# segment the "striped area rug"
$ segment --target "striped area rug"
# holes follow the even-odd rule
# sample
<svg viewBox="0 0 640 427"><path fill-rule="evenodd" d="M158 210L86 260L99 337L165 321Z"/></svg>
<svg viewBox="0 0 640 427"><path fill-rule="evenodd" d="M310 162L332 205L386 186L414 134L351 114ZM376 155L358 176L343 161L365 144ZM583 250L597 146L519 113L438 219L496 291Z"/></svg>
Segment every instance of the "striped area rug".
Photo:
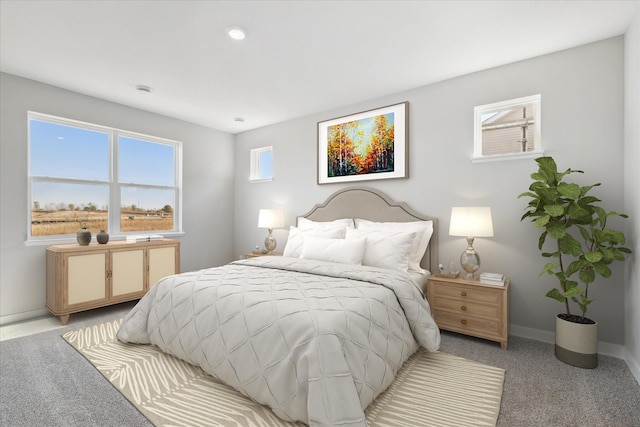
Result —
<svg viewBox="0 0 640 427"><path fill-rule="evenodd" d="M305 424L286 422L276 417L270 409L254 402L227 386L218 382L199 368L159 351L156 346L124 344L117 340L116 333L122 320L119 320L65 333L62 337L75 348L143 414L156 426L175 426L284 427L301 426ZM421 349L406 362L393 384L365 410L368 426L408 427L495 426L499 413L505 370L492 367L440 352L430 353Z"/></svg>

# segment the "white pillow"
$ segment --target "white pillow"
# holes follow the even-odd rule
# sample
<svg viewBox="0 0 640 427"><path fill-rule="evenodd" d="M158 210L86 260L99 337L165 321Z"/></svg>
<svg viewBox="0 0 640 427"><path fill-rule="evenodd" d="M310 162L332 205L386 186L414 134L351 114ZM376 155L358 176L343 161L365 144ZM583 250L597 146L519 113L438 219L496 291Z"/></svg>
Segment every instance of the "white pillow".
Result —
<svg viewBox="0 0 640 427"><path fill-rule="evenodd" d="M354 225L353 219L349 218L345 218L332 221L322 222L317 221L313 221L303 217L298 217L297 222L298 228L303 230L316 229L322 230L331 229L342 228L351 229L355 228Z"/></svg>
<svg viewBox="0 0 640 427"><path fill-rule="evenodd" d="M365 250L366 238L353 238L348 240L342 239L333 239L308 236L304 238L302 254L301 258L340 263L361 265Z"/></svg>
<svg viewBox="0 0 640 427"><path fill-rule="evenodd" d="M397 222L375 222L359 218L355 219L356 229L368 231L401 232L416 232L416 237L412 246L409 261L409 271L424 272L426 271L420 267L420 263L424 255L433 232L433 221Z"/></svg>
<svg viewBox="0 0 640 427"><path fill-rule="evenodd" d="M347 230L346 240L355 239L366 238L366 243L362 265L395 270L405 272L409 271L409 261L412 244L416 237L416 233L397 232L369 231L354 229L356 230Z"/></svg>
<svg viewBox="0 0 640 427"><path fill-rule="evenodd" d="M333 239L344 239L346 234L346 230L344 227L324 230L316 230L312 229L308 230L302 230L291 225L287 242L283 251L283 256L299 258L301 256L305 237L311 236L314 237L321 237Z"/></svg>

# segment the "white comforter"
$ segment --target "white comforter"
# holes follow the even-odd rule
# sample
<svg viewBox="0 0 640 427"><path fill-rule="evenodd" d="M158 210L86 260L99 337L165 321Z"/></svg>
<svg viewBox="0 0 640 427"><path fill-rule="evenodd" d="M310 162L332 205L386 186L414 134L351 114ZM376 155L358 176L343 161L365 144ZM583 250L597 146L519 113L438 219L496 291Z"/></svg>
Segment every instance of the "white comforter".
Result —
<svg viewBox="0 0 640 427"><path fill-rule="evenodd" d="M426 301L407 275L387 270L282 257L263 257L233 262L225 266L170 276L159 281L125 318L118 332L120 341L157 345L160 349L195 365L260 403L270 406L279 417L291 421L302 421L312 426L365 426L364 409L391 384L401 365L421 345L432 352L439 348L440 336Z"/></svg>

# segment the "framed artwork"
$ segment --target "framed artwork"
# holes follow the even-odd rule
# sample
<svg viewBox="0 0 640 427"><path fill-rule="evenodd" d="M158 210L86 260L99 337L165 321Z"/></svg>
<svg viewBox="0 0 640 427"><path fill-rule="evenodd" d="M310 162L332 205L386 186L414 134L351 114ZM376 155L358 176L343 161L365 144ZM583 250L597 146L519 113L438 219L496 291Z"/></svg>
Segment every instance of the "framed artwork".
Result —
<svg viewBox="0 0 640 427"><path fill-rule="evenodd" d="M318 123L318 184L399 178L408 178L407 158L408 148L408 102L402 103L324 121Z"/></svg>

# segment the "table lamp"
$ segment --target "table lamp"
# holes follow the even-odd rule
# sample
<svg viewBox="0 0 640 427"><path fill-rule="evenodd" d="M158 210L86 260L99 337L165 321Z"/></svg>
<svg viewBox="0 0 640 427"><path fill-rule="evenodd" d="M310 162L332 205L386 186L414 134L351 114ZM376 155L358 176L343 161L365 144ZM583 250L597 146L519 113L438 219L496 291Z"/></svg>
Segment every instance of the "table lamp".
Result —
<svg viewBox="0 0 640 427"><path fill-rule="evenodd" d="M474 280L474 273L480 268L480 257L473 247L473 242L475 237L493 237L493 229L491 211L491 207L453 207L451 213L449 236L465 236L467 240L467 248L462 254L460 260L462 268L467 272L465 279Z"/></svg>
<svg viewBox="0 0 640 427"><path fill-rule="evenodd" d="M260 228L268 228L268 235L266 238L264 243L267 253L271 253L276 248L277 244L275 237L274 238L271 231L275 228L282 228L284 225L283 214L282 210L276 209L260 209L259 213L258 226Z"/></svg>

